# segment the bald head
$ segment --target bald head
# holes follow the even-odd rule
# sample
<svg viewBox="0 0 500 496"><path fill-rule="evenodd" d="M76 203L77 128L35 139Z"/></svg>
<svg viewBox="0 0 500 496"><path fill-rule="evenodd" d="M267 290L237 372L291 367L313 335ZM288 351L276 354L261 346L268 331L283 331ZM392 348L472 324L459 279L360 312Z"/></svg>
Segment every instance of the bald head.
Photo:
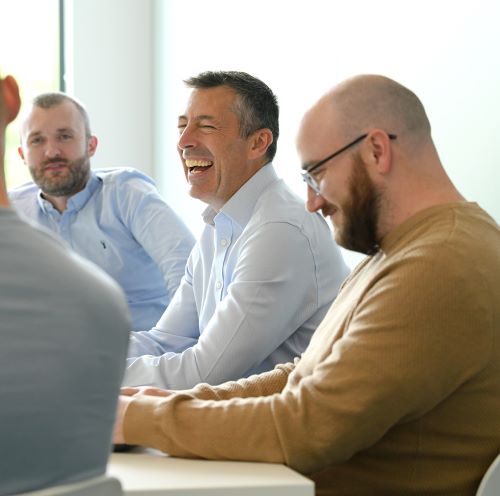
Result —
<svg viewBox="0 0 500 496"><path fill-rule="evenodd" d="M321 210L326 215L334 215L341 234L348 231L347 227L356 228L360 227L356 218L364 215L348 215L362 203L358 197L360 193L366 192L364 200L376 198L375 207L371 206L370 211L375 212L373 220L375 243L407 218L422 209L442 203L464 200L447 176L431 137L431 127L422 103L412 91L389 78L377 75L360 75L344 81L330 90L306 113L302 121L297 139L298 150L309 186L307 208L311 211Z"/></svg>
<svg viewBox="0 0 500 496"><path fill-rule="evenodd" d="M424 108L417 96L406 87L387 77L376 75L360 75L347 80L335 87L322 98L321 105L329 105L336 116L337 129L343 133L347 139L374 128L382 129L389 133L394 133L404 137L406 141L421 144L430 139L431 127Z"/></svg>

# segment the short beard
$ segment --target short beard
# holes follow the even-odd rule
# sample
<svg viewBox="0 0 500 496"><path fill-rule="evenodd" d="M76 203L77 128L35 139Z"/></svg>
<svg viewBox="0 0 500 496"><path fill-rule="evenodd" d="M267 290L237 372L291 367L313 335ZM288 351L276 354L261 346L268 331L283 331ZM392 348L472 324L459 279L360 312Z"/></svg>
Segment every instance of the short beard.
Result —
<svg viewBox="0 0 500 496"><path fill-rule="evenodd" d="M30 172L34 181L42 191L45 194L56 197L71 196L82 190L85 186L90 176L90 161L88 156L86 155L72 161L63 160L59 159L55 160L48 160L43 163L40 171L30 167ZM52 162L59 162L66 163L67 169L67 174L54 174L49 177L44 174L44 168Z"/></svg>
<svg viewBox="0 0 500 496"><path fill-rule="evenodd" d="M379 249L379 244L377 238L377 227L379 218L380 202L380 193L376 189L365 168L366 166L358 152L353 155L353 171L349 178L348 186L350 199L348 203L342 207L344 212L345 222L343 229L339 230L335 233L338 244L347 249L366 254L371 255L375 254Z"/></svg>

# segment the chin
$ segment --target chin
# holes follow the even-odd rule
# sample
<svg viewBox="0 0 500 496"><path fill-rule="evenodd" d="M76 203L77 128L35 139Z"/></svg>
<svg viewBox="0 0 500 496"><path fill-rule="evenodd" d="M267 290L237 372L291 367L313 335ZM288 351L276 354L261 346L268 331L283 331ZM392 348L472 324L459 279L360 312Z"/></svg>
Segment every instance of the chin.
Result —
<svg viewBox="0 0 500 496"><path fill-rule="evenodd" d="M201 199L198 193L197 193L195 188L191 187L190 187L188 192L191 197L197 199Z"/></svg>
<svg viewBox="0 0 500 496"><path fill-rule="evenodd" d="M204 191L200 191L199 188L188 183L190 187L189 190L189 195L193 198L201 201L205 203L209 203L207 200L207 195L202 192Z"/></svg>

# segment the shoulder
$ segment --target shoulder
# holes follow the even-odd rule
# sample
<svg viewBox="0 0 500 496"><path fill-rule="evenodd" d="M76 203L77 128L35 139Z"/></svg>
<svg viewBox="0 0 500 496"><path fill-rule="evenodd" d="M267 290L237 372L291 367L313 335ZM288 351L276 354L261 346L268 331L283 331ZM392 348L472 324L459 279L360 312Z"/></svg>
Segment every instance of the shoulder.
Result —
<svg viewBox="0 0 500 496"><path fill-rule="evenodd" d="M39 187L35 183L31 182L26 183L13 189L9 190L8 194L11 201L14 202L19 202L36 199L39 191Z"/></svg>
<svg viewBox="0 0 500 496"><path fill-rule="evenodd" d="M387 253L378 253L362 271L371 278L373 284L384 284L385 293L389 294L392 290L398 296L410 295L409 301L423 300L427 304L438 302L442 305L446 302L456 307L456 314L467 309L471 315L484 314L487 305L496 305L495 301L500 299L500 231L493 221L478 209L465 205L443 206L429 211L400 236ZM482 306L481 312L476 305Z"/></svg>
<svg viewBox="0 0 500 496"><path fill-rule="evenodd" d="M314 233L320 232L331 237L329 229L325 221L319 214L308 212L305 206L305 201L292 191L283 180L280 179L270 184L262 193L256 203L249 225L273 223L285 223L296 228L301 231L309 237Z"/></svg>
<svg viewBox="0 0 500 496"><path fill-rule="evenodd" d="M136 169L128 167L123 168L116 168L96 169L92 172L101 180L105 188L123 187L123 186L131 188L138 187L145 185L149 188L153 187L156 188L156 185L153 179L144 173Z"/></svg>
<svg viewBox="0 0 500 496"><path fill-rule="evenodd" d="M457 268L462 274L464 270L471 272L485 261L499 263L500 259L500 230L495 221L476 205L464 203L436 206L416 215L409 228L402 232L393 244L396 261L402 258L408 262L432 264L440 264L439 270L443 270L448 267L452 269Z"/></svg>
<svg viewBox="0 0 500 496"><path fill-rule="evenodd" d="M138 205L145 202L149 205L154 204L166 205L160 195L152 178L141 172L132 168L116 168L112 169L97 169L92 172L102 183L100 194L103 198L102 202L111 204L117 209L121 211L123 215L127 215L137 211Z"/></svg>

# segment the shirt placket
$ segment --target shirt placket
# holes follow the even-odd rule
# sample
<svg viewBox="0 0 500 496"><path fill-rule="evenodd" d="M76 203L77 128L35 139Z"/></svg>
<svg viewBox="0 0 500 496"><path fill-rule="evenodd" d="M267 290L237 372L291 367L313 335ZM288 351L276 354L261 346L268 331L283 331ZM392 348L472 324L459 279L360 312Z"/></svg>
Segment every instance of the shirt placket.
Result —
<svg viewBox="0 0 500 496"><path fill-rule="evenodd" d="M215 276L214 289L217 301L221 301L226 293L226 287L224 279L225 267L227 256L231 243L232 235L231 222L227 217L220 215L216 222L215 257L214 272Z"/></svg>

